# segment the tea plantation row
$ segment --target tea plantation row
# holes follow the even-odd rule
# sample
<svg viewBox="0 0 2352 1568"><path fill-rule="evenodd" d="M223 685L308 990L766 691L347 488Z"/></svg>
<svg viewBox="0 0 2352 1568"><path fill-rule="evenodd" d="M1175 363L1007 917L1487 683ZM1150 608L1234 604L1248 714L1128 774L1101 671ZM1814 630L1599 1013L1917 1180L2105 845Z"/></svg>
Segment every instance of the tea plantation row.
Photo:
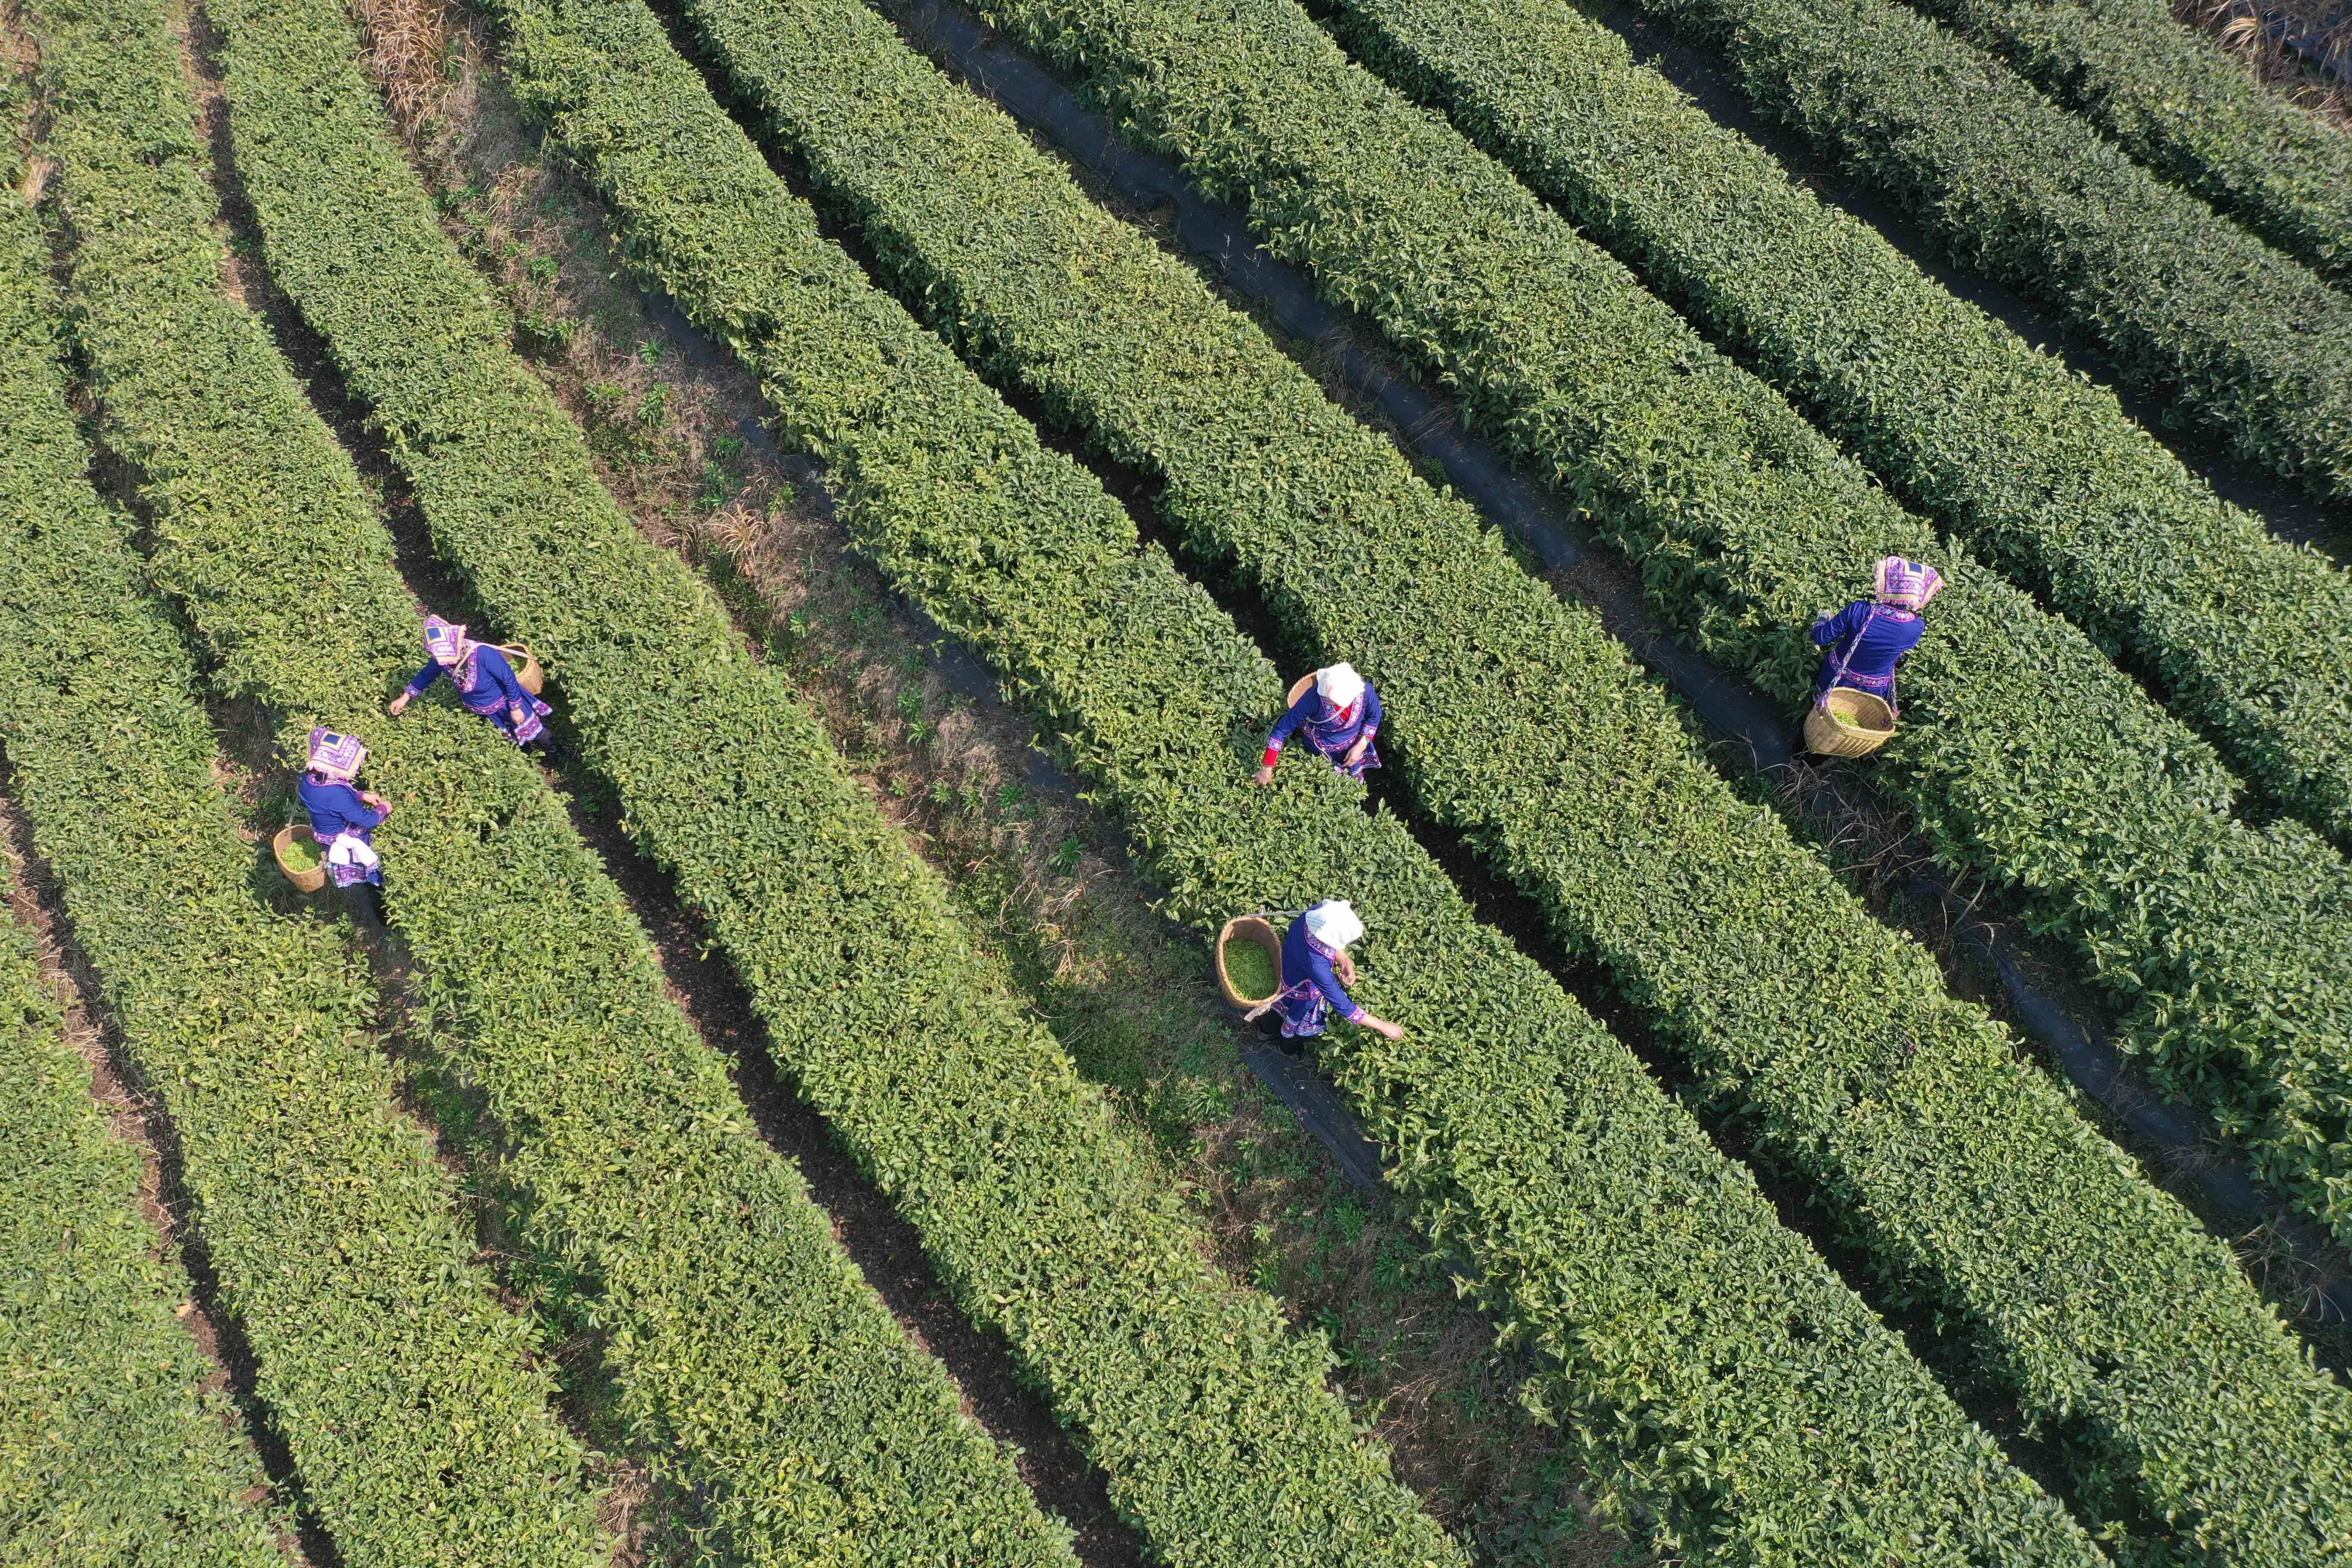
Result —
<svg viewBox="0 0 2352 1568"><path fill-rule="evenodd" d="M2018 289L2104 351L2120 383L2257 468L2295 481L2321 499L2352 500L2352 299L2147 170L1994 61L1895 0L1639 0L1643 9L1726 59L1732 79L1757 113L1790 127L1827 162L1885 195L1958 264Z"/></svg>
<svg viewBox="0 0 2352 1568"><path fill-rule="evenodd" d="M1130 521L1086 471L1041 447L1034 433L829 245L639 5L595 1L509 8L515 85L620 216L624 254L762 375L788 437L824 456L850 523L894 579L1034 700L1129 826L1181 917L1198 922L1344 892L1367 912L1365 1004L1408 1026L1398 1044L1351 1040L1330 1058L1391 1153L1396 1184L1515 1340L1533 1343L1551 1365L1530 1395L1582 1434L1604 1480L1662 1512L1661 1536L1735 1562L1833 1560L1865 1542L1908 1542L1913 1562L2099 1560L2077 1529L1998 1452L1622 1047L1471 910L1396 822L1360 814L1360 788L1308 769L1269 794L1248 789L1244 758L1281 689L1272 670L1158 551L1138 551Z"/></svg>
<svg viewBox="0 0 2352 1568"><path fill-rule="evenodd" d="M841 1251L797 1173L749 1127L728 1068L667 999L647 941L534 767L478 720L433 702L393 722L379 705L419 656L418 621L355 474L254 319L218 294L220 247L176 48L150 0L101 0L34 14L54 82L63 214L74 232L77 321L109 437L138 468L162 545L153 563L218 663L215 684L279 716L292 743L315 716L367 736L373 780L399 806L382 840L389 909L416 961L416 991L482 1125L467 1127L464 1099L444 1096L445 1129L470 1147L515 1253L509 1278L561 1327L593 1331L608 1385L587 1390L629 1447L694 1489L747 1561L797 1563L860 1546L972 1563L1068 1563L1063 1530L1043 1517L1006 1457L964 1415L944 1371L910 1343ZM347 1563L581 1563L607 1554L577 1489L550 1483L578 1458L545 1407L544 1375L522 1373L525 1321L496 1314L463 1260L472 1239L449 1233L437 1258L503 1331L502 1360L430 1393L386 1394L436 1368L417 1348L344 1345L325 1310L256 1344L264 1396ZM410 1321L368 1252L400 1228L361 1213L316 1228L300 1255L372 1289L374 1323ZM331 1435L360 1451L350 1462L300 1419L317 1395L273 1391L272 1368L322 1357L362 1407L337 1413ZM384 1122L380 1078L346 1065L315 1113L359 1132ZM268 981L250 963L172 954L174 973L243 989ZM236 1157L241 1128L181 1117L189 1160ZM140 887L174 884L123 848L142 832L119 826L104 862ZM208 760L211 742L178 680L131 680L179 702L188 747ZM352 1160L314 1179L373 1190ZM329 948L326 928L303 921L289 939ZM230 839L240 897L254 854ZM436 1170L412 1132L406 1145L423 1171ZM342 1462L359 1502L341 1502Z"/></svg>
<svg viewBox="0 0 2352 1568"><path fill-rule="evenodd" d="M2152 679L2175 711L2216 736L2235 767L2341 846L2352 845L2352 580L2313 550L2272 541L2258 520L2223 502L2123 412L2116 398L1937 285L1872 228L1829 209L1754 143L1718 126L1607 29L1560 0L1337 0L1342 40L1384 78L1445 109L1467 134L1644 277L1675 308L1792 398L1915 504L1937 515L2002 571Z"/></svg>
<svg viewBox="0 0 2352 1568"><path fill-rule="evenodd" d="M1886 552L1937 560L1952 577L1927 641L1906 665L1906 727L1877 765L1879 782L1910 805L1941 856L2010 889L2039 924L2069 936L2103 984L2129 1005L2125 1043L2151 1056L2164 1082L2210 1101L2278 1189L2343 1236L2352 1230L2352 873L2330 847L2293 822L2252 830L2229 816L2234 783L2201 741L2157 709L2085 639L1903 512L1782 401L1727 361L1485 156L1351 65L1291 0L1237 0L1230 13L1203 14L1175 0L998 0L993 18L1110 102L1128 132L1175 156L1211 191L1243 200L1269 244L1455 388L1467 416L1559 480L1637 564L1659 614L1798 709L1818 660L1802 630L1812 614L1856 595L1868 560Z"/></svg>
<svg viewBox="0 0 2352 1568"><path fill-rule="evenodd" d="M377 1005L364 972L323 925L274 916L254 898L255 858L212 771L216 747L179 633L140 583L127 521L101 505L84 477L89 460L68 407L39 230L12 196L0 195L6 249L0 276L0 404L10 437L0 460L0 551L12 570L0 613L0 703L13 786L128 1058L155 1093L176 1135L179 1174L221 1297L256 1360L255 1390L301 1470L301 1505L341 1541L351 1564L584 1568L602 1542L577 1447L551 1413L528 1324L499 1310L456 1210L454 1186L418 1129L393 1111L394 1079L371 1031ZM51 1493L18 1538L34 1562L53 1561L59 1528L85 1561L277 1562L277 1549L205 1486L234 1474L211 1408L188 1413L215 1438L187 1449L193 1479L118 1452L87 1456L107 1471L103 1492L77 1510L70 1493ZM135 75L102 85L62 74L61 119L86 103L124 104L142 85ZM107 1251L95 1237L70 1254L58 1289L89 1283ZM196 1358L184 1339L152 1373L183 1379ZM55 1258L32 1281L59 1280ZM61 1489L79 1478L43 1468Z"/></svg>
<svg viewBox="0 0 2352 1568"><path fill-rule="evenodd" d="M2243 62L2220 50L2202 32L2181 26L2161 0L1913 0L1974 43L1996 54L2052 98L2080 113L2143 164L2178 182L2337 284L2352 283L2352 139L2257 82Z"/></svg>
<svg viewBox="0 0 2352 1568"><path fill-rule="evenodd" d="M439 555L462 574L494 623L544 652L589 762L615 785L627 828L667 869L750 988L778 1060L921 1235L940 1277L973 1320L1004 1335L1022 1367L1108 1475L1111 1498L1170 1564L1453 1564L1461 1559L1323 1383L1327 1353L1318 1340L1289 1335L1265 1295L1232 1287L1205 1259L1209 1247L1048 1031L993 989L941 886L853 779L785 679L748 658L722 610L683 564L643 539L597 480L580 432L507 345L509 324L442 232L355 60L357 39L333 0L217 0L239 174L260 220L272 274L326 341L414 486Z"/></svg>
<svg viewBox="0 0 2352 1568"><path fill-rule="evenodd" d="M2113 1510L2174 1518L2182 1535L2250 1563L2292 1563L2327 1540L2352 1541L2352 1399L2304 1360L2217 1241L2120 1160L1979 1008L1950 1002L1930 956L1877 924L1828 869L1695 755L1675 716L1598 621L1526 576L1465 505L1431 491L1387 443L1326 401L1316 384L1149 239L1099 211L1012 122L946 80L856 0L684 0L683 14L839 220L856 227L934 328L1158 486L1160 510L1212 562L1234 557L1304 646L1360 661L1389 696L1391 740L1423 807L1474 840L1549 911L1567 945L1601 959L1657 1033L1700 1061L1720 1100L1761 1120L1762 1152L1795 1171L1905 1297L1951 1315L2031 1419L2071 1419L2099 1436L2074 1460L2085 1496L2129 1479ZM1890 1021L1887 994L1917 998Z"/></svg>
<svg viewBox="0 0 2352 1568"><path fill-rule="evenodd" d="M84 1059L64 1037L62 1010L43 982L33 932L0 908L0 1125L9 1132L9 1160L0 1167L0 1560L34 1563L51 1552L81 1563L146 1562L163 1568L271 1568L280 1561L271 1537L272 1515L238 1500L260 1479L253 1451L225 1423L226 1399L199 1388L214 1370L173 1314L190 1282L180 1268L155 1260L160 1239L140 1213L140 1156L110 1133ZM29 412L16 394L21 337L0 326L0 403L12 423ZM22 487L0 476L0 508L21 503ZM0 668L0 692L13 702L27 693ZM2 195L0 223L14 226L24 209ZM0 863L0 903L17 891L6 866ZM12 616L0 631L21 631Z"/></svg>

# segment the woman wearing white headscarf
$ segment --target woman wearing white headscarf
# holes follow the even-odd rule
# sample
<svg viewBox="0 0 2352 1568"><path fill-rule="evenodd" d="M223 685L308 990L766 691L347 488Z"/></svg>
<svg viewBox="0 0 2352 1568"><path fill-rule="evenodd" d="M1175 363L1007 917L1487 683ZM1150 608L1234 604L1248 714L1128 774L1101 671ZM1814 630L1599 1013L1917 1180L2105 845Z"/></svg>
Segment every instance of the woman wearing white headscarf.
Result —
<svg viewBox="0 0 2352 1568"><path fill-rule="evenodd" d="M1292 921L1281 949L1283 989L1276 998L1276 1012L1265 1016L1267 1024L1278 1016L1280 1036L1287 1041L1323 1034L1331 1013L1393 1040L1402 1037L1402 1027L1371 1016L1350 999L1344 986L1357 981L1355 964L1345 950L1364 934L1364 928L1347 900L1326 900L1311 907Z"/></svg>
<svg viewBox="0 0 2352 1568"><path fill-rule="evenodd" d="M1271 784L1277 758L1292 733L1303 733L1310 744L1347 777L1360 779L1381 763L1373 742L1383 711L1377 691L1344 661L1316 672L1313 685L1286 712L1270 732L1254 782L1262 785Z"/></svg>

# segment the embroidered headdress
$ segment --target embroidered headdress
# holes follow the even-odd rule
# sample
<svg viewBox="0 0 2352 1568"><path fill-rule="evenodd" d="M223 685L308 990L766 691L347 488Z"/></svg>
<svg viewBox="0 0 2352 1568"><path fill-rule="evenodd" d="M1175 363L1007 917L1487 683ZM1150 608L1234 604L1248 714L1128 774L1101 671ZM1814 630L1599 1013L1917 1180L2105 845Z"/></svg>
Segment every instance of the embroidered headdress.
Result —
<svg viewBox="0 0 2352 1568"><path fill-rule="evenodd" d="M309 733L308 767L310 772L331 782L348 784L356 778L367 757L367 749L356 736L335 733L322 727L315 727Z"/></svg>
<svg viewBox="0 0 2352 1568"><path fill-rule="evenodd" d="M424 633L425 645L429 657L443 667L454 667L461 661L471 645L465 635L467 628L436 616L425 618Z"/></svg>
<svg viewBox="0 0 2352 1568"><path fill-rule="evenodd" d="M471 695L478 684L478 656L482 645L466 636L467 627L436 616L428 616L425 625L425 642L429 658L448 671L452 681L461 694Z"/></svg>
<svg viewBox="0 0 2352 1568"><path fill-rule="evenodd" d="M1348 900L1326 900L1307 910L1304 916L1309 936L1331 950L1343 950L1364 935L1364 927Z"/></svg>
<svg viewBox="0 0 2352 1568"><path fill-rule="evenodd" d="M1940 592L1945 581L1934 567L1911 562L1897 556L1890 556L1878 561L1875 571L1875 595L1882 604L1916 612L1920 610Z"/></svg>
<svg viewBox="0 0 2352 1568"><path fill-rule="evenodd" d="M1316 689L1318 694L1333 710L1344 712L1353 707L1362 695L1364 685L1362 679L1349 664L1342 662L1317 671Z"/></svg>

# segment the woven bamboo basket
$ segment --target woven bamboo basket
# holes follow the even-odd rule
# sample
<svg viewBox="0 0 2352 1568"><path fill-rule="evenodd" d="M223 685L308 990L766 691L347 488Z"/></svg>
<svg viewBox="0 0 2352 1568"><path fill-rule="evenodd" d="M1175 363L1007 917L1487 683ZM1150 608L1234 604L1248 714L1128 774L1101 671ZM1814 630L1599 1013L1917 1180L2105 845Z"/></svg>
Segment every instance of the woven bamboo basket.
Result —
<svg viewBox="0 0 2352 1568"><path fill-rule="evenodd" d="M544 679L543 668L530 648L523 645L492 645L507 655L514 667L518 681L524 689L535 697L542 693Z"/></svg>
<svg viewBox="0 0 2352 1568"><path fill-rule="evenodd" d="M1256 916L1240 916L1228 921L1218 934L1214 951L1218 983L1226 1001L1244 1013L1271 1000L1266 996L1245 997L1238 994L1225 964L1225 947L1229 940L1246 940L1266 950L1277 977L1281 974L1282 936L1266 921Z"/></svg>
<svg viewBox="0 0 2352 1568"><path fill-rule="evenodd" d="M1295 706L1312 687L1321 671L1314 670L1302 677L1288 689L1286 700L1286 710L1291 706Z"/></svg>
<svg viewBox="0 0 2352 1568"><path fill-rule="evenodd" d="M322 858L319 865L306 869L296 867L289 861L289 855L295 830L290 824L280 828L272 840L273 858L281 872L296 889L306 893L317 891L326 884L329 876Z"/></svg>
<svg viewBox="0 0 2352 1568"><path fill-rule="evenodd" d="M1886 701L1873 694L1849 688L1834 687L1808 711L1804 725L1805 744L1812 752L1822 755L1857 757L1871 754L1885 743L1895 731L1895 714Z"/></svg>

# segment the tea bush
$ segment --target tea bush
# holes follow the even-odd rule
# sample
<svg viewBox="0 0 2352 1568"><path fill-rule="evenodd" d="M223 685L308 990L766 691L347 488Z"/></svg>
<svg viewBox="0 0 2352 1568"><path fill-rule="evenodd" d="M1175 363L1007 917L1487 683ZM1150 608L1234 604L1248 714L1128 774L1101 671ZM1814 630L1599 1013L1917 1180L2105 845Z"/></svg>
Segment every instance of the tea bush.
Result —
<svg viewBox="0 0 2352 1568"><path fill-rule="evenodd" d="M2352 139L2257 82L2244 65L2178 21L2163 0L1913 0L1916 6L2002 59L2043 92L2086 119L2144 165L2181 184L2337 284L2352 283Z"/></svg>
<svg viewBox="0 0 2352 1568"><path fill-rule="evenodd" d="M340 7L320 0L215 0L244 185L260 218L273 273L327 341L413 483L436 547L504 629L543 652L590 761L615 784L627 829L667 868L751 988L779 1061L923 1236L940 1274L972 1318L1006 1336L1020 1363L1108 1473L1112 1499L1172 1563L1453 1563L1460 1559L1325 1384L1326 1347L1286 1331L1268 1297L1233 1287L1206 1261L1206 1235L1174 1209L1097 1090L1086 1084L1051 1034L991 985L943 888L864 793L783 677L749 658L720 606L679 561L646 542L598 482L579 431L507 345L508 321L440 230L353 58L357 46Z"/></svg>
<svg viewBox="0 0 2352 1568"><path fill-rule="evenodd" d="M1660 1510L1660 1542L1737 1563L1837 1562L1899 1540L1910 1563L2100 1560L2078 1529L1978 1430L1633 1058L1502 936L1483 925L1398 823L1359 811L1360 788L1311 769L1274 793L1244 783L1258 733L1283 689L1274 673L1160 551L1139 551L1130 521L1084 469L1041 447L1034 432L834 248L635 3L523 3L506 7L512 79L619 216L623 254L762 375L787 437L829 463L845 515L886 571L1039 708L1167 888L1171 910L1196 925L1343 892L1366 913L1362 1000L1408 1028L1402 1042L1335 1037L1326 1053L1389 1152L1392 1181L1514 1342L1532 1344L1551 1369L1528 1388L1530 1402L1577 1432L1602 1482Z"/></svg>
<svg viewBox="0 0 2352 1568"><path fill-rule="evenodd" d="M2216 1240L2126 1165L1979 1008L1950 1000L1929 954L1885 929L1770 816L1744 804L1691 749L1678 718L1589 611L1564 604L1524 574L1465 505L1431 490L1387 443L1331 405L1308 376L1151 241L1103 214L1014 124L944 79L856 0L684 0L683 11L761 123L805 166L817 197L859 232L931 325L1121 461L1149 473L1168 520L1212 560L1233 556L1305 647L1362 665L1388 697L1384 739L1426 811L1460 829L1549 911L1565 943L1602 962L1653 1028L1699 1063L1717 1098L1761 1121L1759 1152L1792 1169L1905 1300L1942 1313L2031 1419L2071 1422L2084 1436L2067 1461L2088 1507L2247 1561L2282 1563L2352 1535L2352 1398L2309 1365Z"/></svg>
<svg viewBox="0 0 2352 1568"><path fill-rule="evenodd" d="M1756 145L1717 125L1599 24L1555 0L1337 0L1342 40L1384 78L1447 110L1463 131L1642 274L1670 303L1783 391L1914 503L1945 520L1992 563L2152 679L2172 710L2214 736L2238 770L2340 845L2352 844L2352 580L2312 549L2272 541L2258 520L2224 502L2125 415L2115 397L1944 290L1867 226L1831 210Z"/></svg>
<svg viewBox="0 0 2352 1568"><path fill-rule="evenodd" d="M1070 1563L1065 1528L1043 1517L1006 1457L961 1411L944 1370L910 1342L841 1249L797 1172L751 1127L727 1067L669 1000L646 935L534 767L484 722L438 700L389 721L380 706L421 658L420 625L356 475L256 320L218 293L221 252L180 63L156 0L62 0L34 14L55 79L64 213L75 230L76 322L111 443L139 468L159 544L150 572L175 595L215 662L215 685L261 702L281 721L289 754L314 720L362 734L373 749L369 775L398 809L380 835L388 911L415 957L417 997L492 1136L477 1142L516 1255L509 1273L561 1326L594 1334L614 1430L700 1500L742 1561L1044 1565ZM477 1500L462 1520L483 1532L569 1520L561 1491ZM399 1546L398 1518L337 1529L346 1556ZM443 1406L495 1433L511 1419L451 1394ZM346 1354L357 1380L392 1376L398 1363ZM388 1500L409 1509L437 1495L428 1478ZM469 1562L532 1562L521 1547L476 1552ZM325 1258L362 1243L331 1232L315 1244Z"/></svg>
<svg viewBox="0 0 2352 1568"><path fill-rule="evenodd" d="M1885 552L1935 560L1952 579L1903 676L1907 724L1874 770L1950 864L1978 869L2021 903L2032 925L2066 935L2095 980L2128 1007L2120 1043L2148 1055L2160 1083L2210 1103L2272 1185L2345 1238L2352 1226L2352 873L2332 848L2297 823L2250 828L2231 817L2235 784L2206 745L2156 707L2090 643L1895 505L1784 403L1706 345L1634 280L1447 127L1351 66L1291 0L1240 0L1214 14L1167 0L994 0L998 21L1090 84L1130 132L1176 157L1212 192L1243 200L1267 242L1454 388L1467 418L1549 474L1637 564L1660 616L1800 710L1820 657L1804 632L1813 615L1866 592L1867 563Z"/></svg>
<svg viewBox="0 0 2352 1568"><path fill-rule="evenodd" d="M138 1152L111 1135L85 1061L64 1037L62 1012L42 980L33 932L0 909L0 1119L11 1156L0 1168L0 1560L30 1563L66 1558L91 1568L276 1568L278 1510L240 1500L261 1479L253 1452L232 1426L225 1397L202 1388L215 1370L174 1317L173 1306L191 1288L184 1271L156 1258L162 1242L139 1210L142 1171ZM24 410L15 365L0 366L0 401L14 430ZM23 503L20 486L0 476L0 506ZM0 326L0 353L13 357L27 344ZM0 225L14 225L24 209L0 195ZM0 862L0 901L15 891L6 866ZM13 702L25 694L0 670L0 688ZM10 616L0 627L16 636L22 626Z"/></svg>
<svg viewBox="0 0 2352 1568"><path fill-rule="evenodd" d="M0 711L15 790L129 1058L152 1087L173 1127L193 1225L255 1361L255 1391L298 1470L305 1501L354 1568L515 1564L519 1568L584 1568L610 1554L576 1445L547 1405L552 1390L532 1325L499 1309L449 1179L420 1130L394 1110L395 1082L372 1033L375 1001L364 970L320 923L275 916L255 896L258 866L212 772L217 752L179 632L138 581L125 520L102 505L84 477L90 459L68 407L41 235L12 196L0 193L0 557L10 565L0 604ZM30 1561L55 1561L56 1529L86 1520L92 1534L69 1542L71 1561L100 1560L110 1544L144 1563L175 1549L205 1563L278 1563L277 1547L236 1517L233 1497L206 1500L173 1485L236 1484L250 1468L182 1380L208 1371L168 1319L143 1333L144 1373L187 1406L162 1433L196 1470L175 1477L166 1451L92 1452L116 1495L135 1486L184 1522L110 1541L97 1509L52 1493ZM110 1252L120 1270L145 1240L100 1233L6 1287L34 1294L95 1287ZM58 71L61 120L90 101L77 71ZM12 1180L37 1153L10 1131Z"/></svg>

